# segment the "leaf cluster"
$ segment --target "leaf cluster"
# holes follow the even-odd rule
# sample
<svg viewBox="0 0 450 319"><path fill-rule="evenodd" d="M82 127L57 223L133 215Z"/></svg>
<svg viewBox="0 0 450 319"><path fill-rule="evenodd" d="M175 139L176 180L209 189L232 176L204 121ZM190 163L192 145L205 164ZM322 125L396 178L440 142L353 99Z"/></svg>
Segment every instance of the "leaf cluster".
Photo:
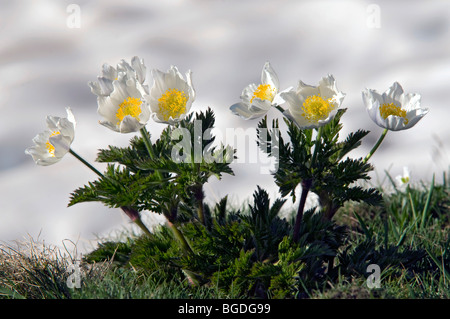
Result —
<svg viewBox="0 0 450 319"><path fill-rule="evenodd" d="M285 200L276 199L272 204L267 192L259 186L253 195L253 202L246 208L235 210L229 208L226 197L212 207L207 206L212 218L207 227L198 222L183 223L180 228L195 253L191 255L182 254L179 245L170 230L164 226L159 227L153 237L143 236L131 243L128 250L124 248L122 243L119 247L120 253L117 257L123 265L132 264L134 268L149 274L158 274L162 280L172 281L177 280L182 281L187 272L191 278L195 277L202 286L214 287L227 294L251 297L291 298L304 296L306 289L317 286L317 282L325 280L325 267L328 257L336 255L338 246L344 241L345 233L344 229L322 218L312 210L306 213L301 232L301 240L294 244L291 237L292 223L285 218L279 217ZM113 254L114 246L108 244L101 247L88 258L97 261L100 254L110 259ZM128 251L129 255L127 259L121 254ZM104 248L109 247L109 254Z"/></svg>
<svg viewBox="0 0 450 319"><path fill-rule="evenodd" d="M365 162L362 158L354 159L347 157L348 153L361 145L361 140L370 132L363 130L358 130L349 134L344 140L340 141L339 134L342 128L341 118L347 109L341 109L329 123L318 129L313 140L314 129L300 129L291 121L284 119L287 126L288 139L286 141L281 134L275 134L280 130L278 120L273 120L269 129L266 116L258 123L258 144L263 152L278 159L278 169L273 172L274 179L283 197L290 195L295 202L297 187L303 183L311 184L310 190L319 196L321 206L325 209L325 217L331 218L344 203L348 201L366 202L372 205L378 204L382 199L378 191L374 188L366 189L355 184L360 181L370 180L368 173L374 168L370 164ZM261 134L268 131L270 134Z"/></svg>
<svg viewBox="0 0 450 319"><path fill-rule="evenodd" d="M110 207L132 207L138 211L147 210L164 214L172 220L176 220L179 208L193 215L193 199L202 200L202 185L207 182L210 177L214 176L220 179L225 174L233 174L230 164L234 154L234 150L222 145L218 147L213 145L215 138L211 133L215 123L214 112L209 108L204 112L200 112L196 114L189 114L186 118L175 125L166 127L154 144L150 140L150 134L145 130L141 130L141 136L134 136L127 147L108 146L108 148L99 150L96 161L108 164L103 176L74 191L71 195L69 206L82 202L99 201ZM179 161L180 151L184 157L183 161ZM151 145L145 145L148 140Z"/></svg>

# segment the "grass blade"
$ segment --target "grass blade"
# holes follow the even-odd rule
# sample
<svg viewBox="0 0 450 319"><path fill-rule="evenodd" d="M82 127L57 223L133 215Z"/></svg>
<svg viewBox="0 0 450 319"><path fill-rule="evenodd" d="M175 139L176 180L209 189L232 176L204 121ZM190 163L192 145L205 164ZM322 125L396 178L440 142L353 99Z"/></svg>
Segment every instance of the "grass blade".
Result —
<svg viewBox="0 0 450 319"><path fill-rule="evenodd" d="M365 223L359 215L355 211L354 214L358 220L367 238L367 239L371 240L372 238L372 233L367 227Z"/></svg>
<svg viewBox="0 0 450 319"><path fill-rule="evenodd" d="M434 190L435 182L435 176L433 173L433 176L430 188L428 194L426 202L422 213L421 228L424 227L426 219L427 219L429 212L429 208L431 200L432 195Z"/></svg>
<svg viewBox="0 0 450 319"><path fill-rule="evenodd" d="M445 267L443 263L439 262L439 261L436 256L432 255L428 249L424 249L428 252L427 253L436 265L441 271L444 276L445 279L449 282L450 282L450 273Z"/></svg>

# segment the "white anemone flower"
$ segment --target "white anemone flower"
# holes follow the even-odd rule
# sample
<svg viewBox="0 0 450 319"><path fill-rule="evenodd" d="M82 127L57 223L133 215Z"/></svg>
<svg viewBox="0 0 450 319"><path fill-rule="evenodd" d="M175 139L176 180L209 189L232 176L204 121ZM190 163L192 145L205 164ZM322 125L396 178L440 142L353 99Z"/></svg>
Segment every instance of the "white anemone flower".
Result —
<svg viewBox="0 0 450 319"><path fill-rule="evenodd" d="M289 91L280 93L281 97L286 101L289 107L283 114L297 125L301 129L305 129L318 128L326 124L332 120L341 106L345 94L337 89L336 82L332 75L327 75L320 80L318 86L311 86L299 81L297 89L290 89Z"/></svg>
<svg viewBox="0 0 450 319"><path fill-rule="evenodd" d="M154 80L154 84L150 90L150 94L146 96L146 98L152 112L152 117L156 122L170 124L172 125L184 119L184 118L189 111L195 99L195 91L192 84L192 72L189 70L186 74L186 80L175 66L171 66L167 73L156 69L152 70L152 75Z"/></svg>
<svg viewBox="0 0 450 319"><path fill-rule="evenodd" d="M268 61L264 65L261 75L261 83L257 85L253 83L244 88L240 96L241 102L232 105L230 109L233 113L247 120L252 120L264 116L272 106L278 106L284 103L279 94L279 80L277 75Z"/></svg>
<svg viewBox="0 0 450 319"><path fill-rule="evenodd" d="M31 155L36 164L46 166L59 162L69 150L74 138L76 122L71 110L68 106L66 109L67 114L67 118L63 118L51 116L47 116L46 122L48 129L34 137L33 141L35 145L26 149L24 153Z"/></svg>
<svg viewBox="0 0 450 319"><path fill-rule="evenodd" d="M405 94L402 87L398 82L394 82L392 86L388 90L381 94L374 90L368 89L362 92L362 97L370 117L378 126L393 131L397 131L411 128L424 116L428 113L428 109L422 108L420 103L421 97L419 94Z"/></svg>
<svg viewBox="0 0 450 319"><path fill-rule="evenodd" d="M119 73L126 73L129 78L135 78L140 86L143 86L140 89L148 94L148 86L144 83L146 78L146 67L143 60L136 56L131 59L131 65L123 59L119 64L118 62L117 69L106 63L102 65L102 75L98 77L98 82L89 82L88 85L90 86L92 93L98 96L108 96L112 93L114 89L113 85L113 81L118 80Z"/></svg>
<svg viewBox="0 0 450 319"><path fill-rule="evenodd" d="M92 92L97 96L98 108L98 112L104 119L101 124L117 132L124 133L137 132L146 125L150 117L150 109L144 97L148 94L148 87L145 83L145 76L146 68L142 59L135 56L131 61L131 65L123 60L115 68L107 64L103 64L102 76L98 76L98 82L88 82Z"/></svg>
<svg viewBox="0 0 450 319"><path fill-rule="evenodd" d="M409 167L404 166L403 169L403 175L399 175L395 178L397 182L398 185L402 187L408 185L410 181L410 172L408 168Z"/></svg>

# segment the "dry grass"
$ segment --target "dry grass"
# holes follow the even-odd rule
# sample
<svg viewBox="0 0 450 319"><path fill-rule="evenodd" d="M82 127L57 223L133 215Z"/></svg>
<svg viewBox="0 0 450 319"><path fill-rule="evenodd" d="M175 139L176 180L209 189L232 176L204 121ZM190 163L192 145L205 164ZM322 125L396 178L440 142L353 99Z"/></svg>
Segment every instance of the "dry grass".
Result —
<svg viewBox="0 0 450 319"><path fill-rule="evenodd" d="M15 243L15 248L11 245L0 244L0 298L25 298L29 299L62 298L71 298L71 289L68 284L69 276L74 273L72 265L76 265L80 263L80 257L77 252L75 243L69 242L74 247L70 252L65 243L63 250L55 246L50 246L36 241L30 237L24 241ZM100 276L107 271L109 265L105 264L88 265L80 264L82 276Z"/></svg>

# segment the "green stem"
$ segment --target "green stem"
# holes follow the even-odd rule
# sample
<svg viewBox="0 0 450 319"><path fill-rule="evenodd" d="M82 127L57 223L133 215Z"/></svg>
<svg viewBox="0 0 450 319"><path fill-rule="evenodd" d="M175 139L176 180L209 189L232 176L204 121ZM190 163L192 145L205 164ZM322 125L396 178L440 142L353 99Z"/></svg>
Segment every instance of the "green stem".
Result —
<svg viewBox="0 0 450 319"><path fill-rule="evenodd" d="M204 201L203 185L201 182L197 182L193 187L193 194L198 206L197 207L197 213L200 223L206 226L204 214L203 199ZM193 168L196 172L195 173L198 177L201 180L200 163L198 163L192 162Z"/></svg>
<svg viewBox="0 0 450 319"><path fill-rule="evenodd" d="M69 149L70 154L71 154L89 168L100 177L103 178L105 178L103 174L100 172L94 167L80 156L75 152L71 149Z"/></svg>
<svg viewBox="0 0 450 319"><path fill-rule="evenodd" d="M173 223L168 220L167 222L174 235L178 241L179 241L184 252L184 253L189 254L193 254L193 252L190 246L184 236L181 232Z"/></svg>
<svg viewBox="0 0 450 319"><path fill-rule="evenodd" d="M140 129L140 131L144 141L144 143L151 159L155 159L155 155L153 147L151 142L149 138L149 134L145 126L144 127ZM160 178L158 179L162 179L162 177L161 173L157 170L155 170L156 175Z"/></svg>
<svg viewBox="0 0 450 319"><path fill-rule="evenodd" d="M205 225L204 209L203 204L203 200L199 200L198 202L198 206L197 210L199 219L202 224Z"/></svg>
<svg viewBox="0 0 450 319"><path fill-rule="evenodd" d="M138 211L131 207L125 206L121 206L122 211L139 227L140 227L142 231L151 238L153 237L153 236L149 230L142 221L140 215Z"/></svg>
<svg viewBox="0 0 450 319"><path fill-rule="evenodd" d="M206 225L206 222L204 214L204 208L203 201L204 199L203 186L202 184L198 184L194 186L194 196L196 200L198 205L197 210L198 217L201 223L201 224Z"/></svg>
<svg viewBox="0 0 450 319"><path fill-rule="evenodd" d="M140 218L139 218L134 221L144 232L146 234L150 237L153 237L153 235L145 225Z"/></svg>
<svg viewBox="0 0 450 319"><path fill-rule="evenodd" d="M312 181L308 179L302 182L302 190L301 197L294 226L293 239L294 242L298 242L300 233L300 228L302 221L304 209L308 193L311 187L312 183Z"/></svg>
<svg viewBox="0 0 450 319"><path fill-rule="evenodd" d="M274 105L274 107L278 110L284 115L285 110L280 106L278 105Z"/></svg>
<svg viewBox="0 0 450 319"><path fill-rule="evenodd" d="M130 219L138 225L145 233L151 237L152 235L150 231L148 229L143 223L140 217L138 212L132 209L125 207L121 207L121 208L126 215L130 217ZM101 178L105 179L105 176L88 162L74 151L71 149L69 149L69 153L71 154L89 168Z"/></svg>
<svg viewBox="0 0 450 319"><path fill-rule="evenodd" d="M314 152L311 161L311 167L313 167L314 163L315 163L319 146L323 130L323 128L321 127L319 127L318 132L315 143Z"/></svg>
<svg viewBox="0 0 450 319"><path fill-rule="evenodd" d="M182 233L178 229L170 220L167 216L166 217L168 224L172 231L174 235L180 243L182 248L185 253L189 254L193 254L193 252L187 241ZM148 152L151 159L155 159L155 155L153 147L151 142L149 138L149 134L145 126L144 127L140 129L141 134L143 137L144 142ZM160 180L162 180L162 178L161 173L157 170L155 170L155 175L156 173Z"/></svg>
<svg viewBox="0 0 450 319"><path fill-rule="evenodd" d="M144 142L148 152L151 159L154 159L155 156L152 144L149 138L149 134L147 130L144 125L144 127L140 129L141 134L143 138Z"/></svg>
<svg viewBox="0 0 450 319"><path fill-rule="evenodd" d="M362 162L365 163L368 161L378 148L384 139L388 131L388 129L384 129L384 130L381 135L377 142L372 149L367 155Z"/></svg>

